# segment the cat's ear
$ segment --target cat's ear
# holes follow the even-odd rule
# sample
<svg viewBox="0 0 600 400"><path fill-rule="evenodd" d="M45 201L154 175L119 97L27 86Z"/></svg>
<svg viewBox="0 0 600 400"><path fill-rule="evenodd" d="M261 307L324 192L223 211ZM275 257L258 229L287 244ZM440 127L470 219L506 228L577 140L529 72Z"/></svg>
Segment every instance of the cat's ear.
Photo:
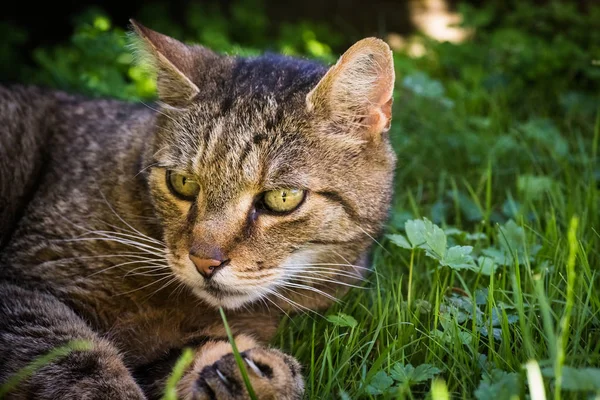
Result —
<svg viewBox="0 0 600 400"><path fill-rule="evenodd" d="M172 106L180 106L186 104L200 91L195 79L203 63L203 58L217 57L212 51L198 46L189 46L177 40L149 29L132 19L131 23L135 33L133 45L140 62L155 70L157 78L157 89L160 100Z"/></svg>
<svg viewBox="0 0 600 400"><path fill-rule="evenodd" d="M372 138L389 129L391 121L391 108L395 76L392 53L389 47L384 41L374 38L366 38L356 43L345 52L307 96L307 105L308 109L320 114L347 129L361 134L363 138Z"/></svg>

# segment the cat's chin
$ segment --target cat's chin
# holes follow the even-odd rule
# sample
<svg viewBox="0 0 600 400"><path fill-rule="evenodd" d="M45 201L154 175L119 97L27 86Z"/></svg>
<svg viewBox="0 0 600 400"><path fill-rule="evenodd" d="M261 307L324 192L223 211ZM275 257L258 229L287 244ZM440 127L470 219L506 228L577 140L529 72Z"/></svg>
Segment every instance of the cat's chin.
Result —
<svg viewBox="0 0 600 400"><path fill-rule="evenodd" d="M215 292L210 291L205 288L195 288L193 291L195 295L215 308L221 307L233 310L240 308L259 299L262 295L255 293L237 293Z"/></svg>

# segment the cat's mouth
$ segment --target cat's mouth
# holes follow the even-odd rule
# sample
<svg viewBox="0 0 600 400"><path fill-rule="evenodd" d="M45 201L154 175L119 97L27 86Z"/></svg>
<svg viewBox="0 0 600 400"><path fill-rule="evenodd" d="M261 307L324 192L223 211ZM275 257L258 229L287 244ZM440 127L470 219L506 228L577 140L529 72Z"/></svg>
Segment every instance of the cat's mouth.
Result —
<svg viewBox="0 0 600 400"><path fill-rule="evenodd" d="M235 272L235 265L232 263L217 272L209 278L202 276L192 262L180 262L185 257L174 257L169 255L168 260L171 265L174 272L192 291L196 296L215 308L221 307L229 309L237 309L248 304L256 301L266 296L273 291L272 283L278 279L277 274L273 274L269 279L263 279L259 282L246 279L241 279Z"/></svg>
<svg viewBox="0 0 600 400"><path fill-rule="evenodd" d="M221 307L229 309L236 309L255 301L262 297L262 295L259 291L249 292L233 289L212 282L199 287L194 288L195 294L203 300L215 307Z"/></svg>
<svg viewBox="0 0 600 400"><path fill-rule="evenodd" d="M221 272L210 279L205 279L200 276L195 269L196 268L183 269L183 274L178 274L192 290L195 295L209 304L214 307L223 307L229 309L236 309L258 300L265 295L269 290L263 282L259 285L254 285L250 288L242 287L236 287L239 282L229 274L225 273L226 276L219 276Z"/></svg>
<svg viewBox="0 0 600 400"><path fill-rule="evenodd" d="M239 296L247 293L240 291L234 289L228 288L222 285L211 280L205 282L203 289L212 295L218 298L221 298L232 295L235 296Z"/></svg>

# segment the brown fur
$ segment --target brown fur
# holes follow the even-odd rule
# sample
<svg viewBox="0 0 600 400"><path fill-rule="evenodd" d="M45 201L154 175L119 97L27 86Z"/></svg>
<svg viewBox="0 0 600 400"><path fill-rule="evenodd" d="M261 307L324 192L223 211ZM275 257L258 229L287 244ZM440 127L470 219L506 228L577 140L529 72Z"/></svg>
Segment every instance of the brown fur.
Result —
<svg viewBox="0 0 600 400"><path fill-rule="evenodd" d="M346 284L358 281L366 270L368 250L386 218L391 194L395 158L387 137L394 75L390 49L378 39L366 39L353 46L330 71L314 63L274 55L248 59L221 56L199 46L188 46L134 23L139 38L138 53L156 68L161 103L147 107L106 100L92 100L30 88L0 88L0 204L8 205L0 213L1 238L6 244L0 251L0 383L44 352L73 339L84 339L93 343L93 352L78 352L39 371L10 394L14 398L139 398L159 395L176 355L185 346L194 346L198 358L178 387L184 398L242 399L248 397L229 348L217 306L223 307L251 372L252 383L261 398L300 398L304 387L297 362L279 351L262 347L274 335L281 312L323 308L345 292ZM258 207L262 192L280 188L304 189L307 195L300 207L286 215L271 215ZM195 201L183 201L171 192L166 182L167 169L189 174L202 186ZM231 261L208 281L201 276L188 257L190 252L214 259L217 253Z"/></svg>

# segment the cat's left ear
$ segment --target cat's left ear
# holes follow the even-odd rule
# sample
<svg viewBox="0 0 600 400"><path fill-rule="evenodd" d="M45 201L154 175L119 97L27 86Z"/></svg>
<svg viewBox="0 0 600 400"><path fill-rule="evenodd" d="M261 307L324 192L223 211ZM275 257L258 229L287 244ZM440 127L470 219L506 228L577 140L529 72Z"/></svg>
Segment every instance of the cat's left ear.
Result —
<svg viewBox="0 0 600 400"><path fill-rule="evenodd" d="M309 92L306 99L308 109L323 116L345 130L349 130L365 139L375 138L390 128L393 92L395 76L392 53L389 47L384 41L374 38L366 38L356 43L342 55L336 64L327 72L314 89Z"/></svg>
<svg viewBox="0 0 600 400"><path fill-rule="evenodd" d="M189 102L199 91L198 82L201 71L210 64L210 60L218 58L216 54L209 50L200 46L189 46L175 39L152 30L132 19L131 24L139 40L134 44L135 50L141 62L156 70L157 78L157 89L160 100L172 106L182 106Z"/></svg>

